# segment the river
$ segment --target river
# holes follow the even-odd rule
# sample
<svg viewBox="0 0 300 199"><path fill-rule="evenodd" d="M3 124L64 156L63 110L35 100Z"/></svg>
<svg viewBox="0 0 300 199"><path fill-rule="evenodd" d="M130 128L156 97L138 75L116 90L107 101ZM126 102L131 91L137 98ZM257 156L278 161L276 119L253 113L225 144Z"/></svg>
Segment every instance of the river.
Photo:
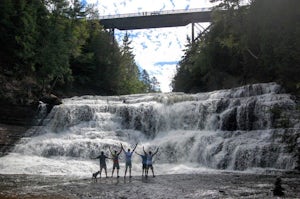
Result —
<svg viewBox="0 0 300 199"><path fill-rule="evenodd" d="M291 95L284 93L283 89L275 83L249 85L231 89L195 94L173 93L160 93L119 96L83 96L63 99L63 104L54 107L40 125L32 127L15 147L13 151L0 159L0 174L7 175L26 175L59 176L84 179L90 178L92 173L99 169L99 162L93 159L102 151L109 156L109 146L114 150L120 150L120 144L131 149L138 142L136 152L143 153L143 146L146 151L154 151L159 148L158 154L154 158L154 167L156 175L195 174L217 174L221 172L238 172L256 174L263 174L267 171L282 172L293 170L297 165L297 151L300 142L299 133L300 126L296 103ZM137 155L133 155L133 175L138 177L141 173L141 158ZM124 172L124 155L121 154L121 176ZM108 160L109 173L113 163Z"/></svg>

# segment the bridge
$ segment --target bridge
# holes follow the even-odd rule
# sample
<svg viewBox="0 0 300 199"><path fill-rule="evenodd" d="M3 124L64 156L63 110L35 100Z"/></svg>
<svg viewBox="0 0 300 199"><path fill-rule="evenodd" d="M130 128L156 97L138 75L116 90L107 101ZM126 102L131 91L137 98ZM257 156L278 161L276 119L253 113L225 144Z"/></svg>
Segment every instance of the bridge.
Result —
<svg viewBox="0 0 300 199"><path fill-rule="evenodd" d="M198 9L181 10L163 11L145 12L126 14L112 15L104 16L100 17L100 23L105 29L109 29L113 33L115 29L124 30L144 29L155 28L172 27L185 26L192 23L192 41L194 41L194 24L199 23L210 22L211 18L212 8L196 8Z"/></svg>
<svg viewBox="0 0 300 199"><path fill-rule="evenodd" d="M211 8L200 8L198 9L181 10L165 11L145 12L126 14L112 15L104 16L100 17L100 22L104 27L106 29L113 29L126 30L141 29L156 28L185 26L191 23L196 23L211 22Z"/></svg>

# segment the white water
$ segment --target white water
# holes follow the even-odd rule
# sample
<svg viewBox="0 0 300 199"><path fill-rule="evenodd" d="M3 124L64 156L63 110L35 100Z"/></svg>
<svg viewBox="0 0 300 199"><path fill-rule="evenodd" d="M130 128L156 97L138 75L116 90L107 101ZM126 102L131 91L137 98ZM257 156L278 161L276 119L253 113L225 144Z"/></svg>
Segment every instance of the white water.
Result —
<svg viewBox="0 0 300 199"><path fill-rule="evenodd" d="M0 174L28 174L89 176L99 168L97 159L92 161L91 157L96 157L102 151L109 155L108 146L119 151L121 142L127 148L131 148L138 142L137 152L142 153L142 146L147 150L154 150L159 146L159 152L156 156L154 165L156 174L191 173L204 172L217 172L217 169L235 170L276 169L293 169L296 163L295 154L288 150L289 146L283 139L284 135L295 136L299 131L292 129L275 128L276 124L274 120L274 107L283 111L294 110L296 105L289 95L280 93L280 86L274 83L247 86L234 89L189 95L181 93L157 94L146 94L108 97L98 96L86 96L64 99L62 105L55 106L44 122L43 126L33 128L28 131L30 137L24 138L9 155L0 158ZM141 158L135 154L133 158L133 175L141 175ZM124 155L122 155L120 175L124 174ZM112 164L108 159L108 171L110 176Z"/></svg>

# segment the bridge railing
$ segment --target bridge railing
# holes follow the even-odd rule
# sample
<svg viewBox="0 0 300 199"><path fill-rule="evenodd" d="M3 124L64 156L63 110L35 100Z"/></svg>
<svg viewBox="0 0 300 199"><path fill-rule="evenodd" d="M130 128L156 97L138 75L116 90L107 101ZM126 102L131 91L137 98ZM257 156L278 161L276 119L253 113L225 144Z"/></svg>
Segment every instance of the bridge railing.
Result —
<svg viewBox="0 0 300 199"><path fill-rule="evenodd" d="M159 15L176 14L185 13L202 12L207 12L212 10L212 8L195 8L193 9L188 9L172 10L160 11L156 11L133 13L123 14L111 15L99 16L100 20L103 19L123 18L131 17L148 16Z"/></svg>

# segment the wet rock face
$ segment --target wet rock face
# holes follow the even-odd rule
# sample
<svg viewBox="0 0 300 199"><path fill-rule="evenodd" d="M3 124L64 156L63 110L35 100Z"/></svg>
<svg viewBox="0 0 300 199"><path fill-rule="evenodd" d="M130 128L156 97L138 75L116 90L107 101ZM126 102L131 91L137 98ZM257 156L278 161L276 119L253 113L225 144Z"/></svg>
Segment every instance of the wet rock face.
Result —
<svg viewBox="0 0 300 199"><path fill-rule="evenodd" d="M47 112L49 113L55 105L59 105L62 104L62 100L58 97L53 94L49 94L42 96L40 99L40 101L46 104L47 106Z"/></svg>
<svg viewBox="0 0 300 199"><path fill-rule="evenodd" d="M0 156L1 156L8 152L19 139L23 137L26 131L31 125L36 113L35 111L36 111L34 106L16 105L12 105L4 103L0 103L0 111L1 109L0 118Z"/></svg>
<svg viewBox="0 0 300 199"><path fill-rule="evenodd" d="M16 141L17 142L23 136L28 128L33 125L37 110L38 104L38 97L40 94L41 88L34 78L28 76L24 77L19 77L16 79L15 75L7 71L1 69L0 76L0 156L9 151Z"/></svg>
<svg viewBox="0 0 300 199"><path fill-rule="evenodd" d="M151 134L156 135L159 131L172 129L201 130L244 131L261 130L281 128L294 128L295 124L299 126L299 110L297 110L297 105L290 95L284 93L281 87L273 82L268 84L261 84L249 85L233 89L224 90L193 95L181 95L166 96L160 105L128 106L119 108L119 114L123 119L123 123L126 128L131 128L143 131L147 135Z"/></svg>
<svg viewBox="0 0 300 199"><path fill-rule="evenodd" d="M10 151L14 145L15 141L16 142L21 138L22 138L27 129L27 127L21 126L11 125L1 124L0 122L0 156L2 156L6 154L6 153Z"/></svg>

